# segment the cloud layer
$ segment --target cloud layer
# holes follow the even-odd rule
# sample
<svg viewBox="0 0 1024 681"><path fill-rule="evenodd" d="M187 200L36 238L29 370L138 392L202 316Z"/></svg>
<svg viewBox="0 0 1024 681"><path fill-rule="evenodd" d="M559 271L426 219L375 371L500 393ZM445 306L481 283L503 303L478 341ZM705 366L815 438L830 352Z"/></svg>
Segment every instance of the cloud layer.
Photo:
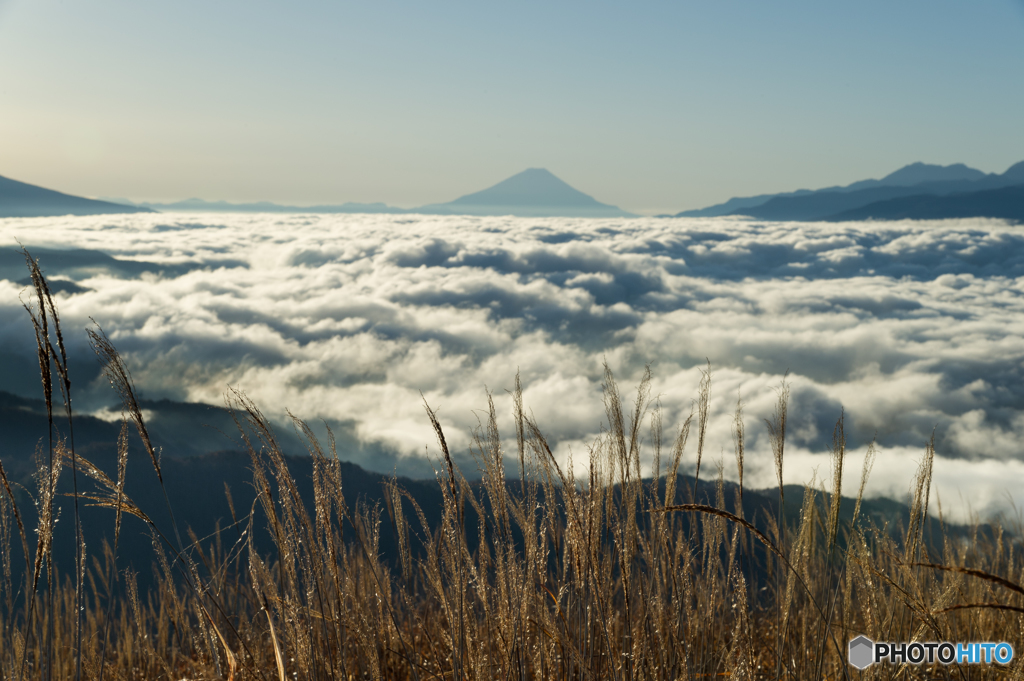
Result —
<svg viewBox="0 0 1024 681"><path fill-rule="evenodd" d="M98 383L82 331L92 315L124 353L145 395L220 404L228 385L242 389L270 415L324 419L345 429L353 458L372 467L423 470L422 457L433 441L420 396L439 411L452 448L466 453L489 388L494 394L504 432L512 434L509 389L520 371L527 404L563 459L582 459L602 424L601 364L606 359L627 394L649 362L666 424L678 424L689 414L702 369L709 361L713 374L709 458L726 451L726 475L731 469L731 423L738 396L743 400L754 484L770 485L774 475L763 420L771 415L776 390L788 370L792 397L787 481L807 483L815 466L824 478L834 423L844 409L849 445L860 453L875 436L882 449L869 490L898 496L910 487L909 477L934 430L941 461L935 475L941 497L959 504L958 493L982 512L1000 506L1004 490L1022 489L1024 462L1024 230L995 221L815 224L754 222L742 219L534 219L372 215L160 215L0 220L0 245L95 251L140 265L72 262L41 250L41 263L51 277L73 279L81 289L59 294L61 313L88 387L78 398L97 407L110 398ZM31 339L16 282L0 280L0 354L29 357ZM0 372L0 389L18 390L23 372Z"/></svg>

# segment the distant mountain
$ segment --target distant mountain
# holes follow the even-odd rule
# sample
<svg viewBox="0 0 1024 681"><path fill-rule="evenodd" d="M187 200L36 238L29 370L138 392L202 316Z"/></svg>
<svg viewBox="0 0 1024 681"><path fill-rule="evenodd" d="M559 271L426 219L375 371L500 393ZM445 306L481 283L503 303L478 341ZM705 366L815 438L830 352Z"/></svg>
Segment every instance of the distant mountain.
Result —
<svg viewBox="0 0 1024 681"><path fill-rule="evenodd" d="M211 202L196 198L170 203L141 203L137 205L162 212L248 212L271 213L308 213L329 214L352 213L404 213L408 211L381 203L358 203L348 202L338 205L322 205L303 207L276 204L271 202L241 203L231 203L224 201Z"/></svg>
<svg viewBox="0 0 1024 681"><path fill-rule="evenodd" d="M917 162L904 167L880 179L863 180L846 186L731 199L725 203L698 210L684 211L672 217L708 217L726 215L742 215L768 220L830 220L834 216L847 213L880 202L894 200L905 197L944 196L992 190L1024 183L1024 162L1016 164L1002 174L987 174L962 164L943 166Z"/></svg>
<svg viewBox="0 0 1024 681"><path fill-rule="evenodd" d="M0 218L9 217L31 217L73 215L86 215L153 212L146 208L89 199L66 194L0 176Z"/></svg>
<svg viewBox="0 0 1024 681"><path fill-rule="evenodd" d="M545 169L531 167L487 189L460 197L448 203L427 205L410 211L414 213L468 215L511 215L527 217L636 217L614 206L601 203L572 187Z"/></svg>
<svg viewBox="0 0 1024 681"><path fill-rule="evenodd" d="M939 219L985 217L1024 222L1024 183L1003 188L941 196L922 194L880 201L845 211L828 217L828 221L923 219Z"/></svg>
<svg viewBox="0 0 1024 681"><path fill-rule="evenodd" d="M823 191L797 196L780 196L772 198L761 205L741 208L734 211L729 215L743 215L765 220L786 221L790 220L801 221L822 220L834 214L878 201L915 194L921 194L923 190L913 187L891 186L878 186L851 192L839 191Z"/></svg>

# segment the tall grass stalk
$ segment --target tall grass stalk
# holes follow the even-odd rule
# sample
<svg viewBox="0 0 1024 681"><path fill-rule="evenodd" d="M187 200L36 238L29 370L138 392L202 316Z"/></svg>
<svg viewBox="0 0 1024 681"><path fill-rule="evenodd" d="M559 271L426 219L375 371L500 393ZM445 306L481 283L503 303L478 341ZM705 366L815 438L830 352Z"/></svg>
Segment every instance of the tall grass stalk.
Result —
<svg viewBox="0 0 1024 681"><path fill-rule="evenodd" d="M47 473L47 488L43 494L46 501L46 509L42 515L47 521L40 526L40 542L37 546L37 564L41 549L48 549L52 534L53 504L59 472L59 460L55 468L54 458L57 447L65 447L65 439L56 436L53 414L53 385L56 381L63 403L67 426L66 447L70 453L74 498L75 584L74 612L75 616L75 679L81 678L83 572L85 568L85 545L82 531L78 501L78 470L75 452L71 399L71 382L68 368L67 355L58 315L50 289L36 259L22 249L36 296L35 307L28 303L23 304L30 317L34 330L48 424ZM54 593L53 567L47 556L48 597L52 608ZM47 644L45 677L49 676L51 650ZM52 624L48 631L47 642L54 640ZM23 659L19 676L25 671ZM34 583L31 592L35 592L38 583ZM55 368L57 376L54 382L53 372Z"/></svg>

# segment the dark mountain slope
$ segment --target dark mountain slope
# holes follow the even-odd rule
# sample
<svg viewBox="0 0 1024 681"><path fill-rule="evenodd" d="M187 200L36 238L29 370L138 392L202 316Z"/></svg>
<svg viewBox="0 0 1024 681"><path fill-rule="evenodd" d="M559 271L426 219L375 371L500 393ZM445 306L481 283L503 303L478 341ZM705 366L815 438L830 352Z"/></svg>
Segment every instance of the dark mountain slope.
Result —
<svg viewBox="0 0 1024 681"><path fill-rule="evenodd" d="M167 497L183 537L189 528L199 537L210 537L220 528L225 548L243 536L244 524L234 526L234 522L256 509L254 541L261 554L274 552L253 481L253 459L243 451L229 450L184 457L166 432L168 427L176 428L175 438L205 440L205 425L227 426L223 411L202 405L144 404L143 409L157 411L149 425L157 445L163 448L161 463ZM34 472L47 461L47 423L39 402L0 393L0 457L30 532L35 525L33 497L39 494ZM369 471L343 459L339 464L347 505L381 509L380 553L386 561L397 562L398 543L390 524L385 495L390 476ZM129 445L125 492L169 538L174 534L164 495L149 458L133 432ZM76 452L112 476L116 474L118 425L79 415L75 421ZM149 531L137 518L126 516L120 542L121 567L134 566L144 587L149 580L154 556ZM59 566L70 566L73 561L73 515L71 471L66 463L57 500L63 521L57 524L53 554ZM441 516L442 495L437 480L397 479L399 483L419 505L430 528L436 528ZM743 516L768 533L769 519L778 517L778 490L743 490ZM865 499L862 512L866 522L894 531L909 520L907 505L887 499ZM100 554L103 538L112 539L113 513L108 509L81 505L80 511L91 556ZM285 456L285 463L307 510L313 512L313 458L301 456ZM676 504L692 500L713 505L718 492L714 480L695 482L692 476L678 476ZM787 522L798 523L804 487L788 485L785 490ZM478 519L470 502L465 504L465 524L471 552L476 547ZM422 532L410 505L405 512L413 524L412 551L422 556ZM738 487L727 481L724 485L725 508L735 511ZM94 483L79 472L78 489L89 495L96 491ZM841 506L842 521L850 522L855 501L845 498ZM282 447L289 452L302 451L294 436L282 440ZM929 544L939 547L941 539L937 522L930 527ZM967 529L946 525L948 536L967 536ZM523 488L518 480L508 480L507 487L514 496ZM281 498L275 475L270 475L273 498ZM172 422L162 423L160 413L170 410L176 414ZM695 515L681 514L683 523L693 522ZM481 499L485 496L475 482L471 484ZM819 495L820 514L828 500ZM261 455L262 466L270 466L269 457ZM664 496L664 480L659 485L659 496ZM541 490L540 506L548 504ZM19 556L14 556L14 566L22 564Z"/></svg>
<svg viewBox="0 0 1024 681"><path fill-rule="evenodd" d="M998 218L1024 223L1024 184L997 189L943 196L927 195L917 195L886 200L851 209L826 218L831 221L925 219L940 219L981 217Z"/></svg>
<svg viewBox="0 0 1024 681"><path fill-rule="evenodd" d="M732 215L742 215L764 220L789 220L806 221L819 220L840 212L883 200L921 193L918 188L892 186L894 187L877 187L851 192L832 191L792 197L774 197L762 205L736 210Z"/></svg>
<svg viewBox="0 0 1024 681"><path fill-rule="evenodd" d="M73 215L85 215L154 212L146 208L118 204L88 199L62 193L0 176L0 217L31 217Z"/></svg>

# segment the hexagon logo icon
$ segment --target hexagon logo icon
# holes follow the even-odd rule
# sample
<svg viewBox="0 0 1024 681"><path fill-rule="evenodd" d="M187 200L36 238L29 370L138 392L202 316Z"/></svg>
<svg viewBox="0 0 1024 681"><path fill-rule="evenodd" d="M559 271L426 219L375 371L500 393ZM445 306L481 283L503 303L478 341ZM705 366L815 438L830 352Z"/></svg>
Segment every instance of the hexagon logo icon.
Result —
<svg viewBox="0 0 1024 681"><path fill-rule="evenodd" d="M866 637L862 635L853 639L849 642L848 655L849 663L857 669L862 670L874 663L874 643Z"/></svg>

